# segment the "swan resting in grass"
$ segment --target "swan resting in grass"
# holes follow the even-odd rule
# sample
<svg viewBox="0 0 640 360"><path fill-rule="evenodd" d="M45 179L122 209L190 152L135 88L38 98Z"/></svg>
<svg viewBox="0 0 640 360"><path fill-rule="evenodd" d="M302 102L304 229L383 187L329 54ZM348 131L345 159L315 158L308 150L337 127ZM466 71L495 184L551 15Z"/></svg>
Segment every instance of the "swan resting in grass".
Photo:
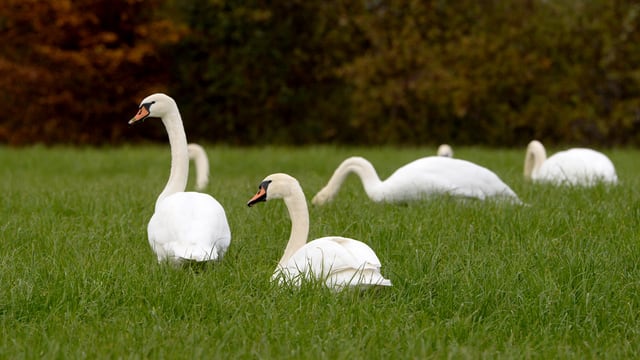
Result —
<svg viewBox="0 0 640 360"><path fill-rule="evenodd" d="M187 262L200 262L217 260L222 258L230 243L231 235L225 212L220 203L208 194L196 192L185 192L189 170L189 159L186 135L178 108L174 100L167 95L157 93L147 97L141 102L138 112L129 122L130 124L149 118L160 118L167 131L171 149L171 169L168 182L155 203L155 211L148 224L148 240L159 262L167 261L176 265Z"/></svg>
<svg viewBox="0 0 640 360"><path fill-rule="evenodd" d="M343 161L335 171L326 186L317 193L312 200L313 205L322 205L332 200L349 173L355 173L361 180L368 197L375 202L402 202L425 199L430 195L443 194L460 197L474 198L483 200L491 197L507 199L515 203L521 203L516 193L494 173L486 168L464 160L439 156L432 156L418 159L401 167L385 180L381 181L373 165L367 160L361 157L350 157Z"/></svg>
<svg viewBox="0 0 640 360"><path fill-rule="evenodd" d="M201 191L207 187L209 179L209 163L207 155L203 147L196 143L188 143L188 155L190 160L193 160L195 166L196 180L195 186L196 190Z"/></svg>
<svg viewBox="0 0 640 360"><path fill-rule="evenodd" d="M447 144L442 144L438 147L437 151L437 155L439 156L448 157L453 157L453 151L451 146Z"/></svg>
<svg viewBox="0 0 640 360"><path fill-rule="evenodd" d="M258 193L248 201L247 205L251 206L259 202L274 199L283 199L290 215L291 223L291 233L283 255L274 273L273 278L281 283L299 286L302 280L316 279L324 282L327 287L339 290L349 287L364 288L374 286L391 286L391 282L380 274L381 264L375 252L365 243L349 238L334 236L319 238L307 243L309 228L309 216L305 196L301 187L296 179L286 174L277 173L267 176L259 186Z"/></svg>
<svg viewBox="0 0 640 360"><path fill-rule="evenodd" d="M617 184L617 177L615 168L613 164L607 156L595 150L584 148L574 148L567 150L558 152L547 159L544 146L538 140L533 140L528 145L525 158L524 169L524 175L526 179L536 182L546 182L558 185L589 186L593 186L600 182L604 183L613 184Z"/></svg>

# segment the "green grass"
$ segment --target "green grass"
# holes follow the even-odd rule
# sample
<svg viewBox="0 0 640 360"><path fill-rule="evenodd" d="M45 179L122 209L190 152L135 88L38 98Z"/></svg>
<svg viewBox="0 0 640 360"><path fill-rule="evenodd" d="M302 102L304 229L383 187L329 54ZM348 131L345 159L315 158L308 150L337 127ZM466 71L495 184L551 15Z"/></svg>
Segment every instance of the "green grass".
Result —
<svg viewBox="0 0 640 360"><path fill-rule="evenodd" d="M310 207L312 238L328 235L348 236L369 243L383 263L382 273L394 283L393 288L335 293L311 284L297 290L276 286L268 281L287 241L290 223L281 200L248 208L246 203L266 174L283 171L299 178L309 200L323 186L343 158L358 154L370 159L383 179L405 162L434 153L436 148L249 148L207 147L213 169L208 191L225 206L232 231L232 245L223 261L201 272L158 265L146 239L146 228L156 198L167 179L169 168L168 146L105 148L0 148L0 192L0 358L277 358L380 359L441 358L631 358L640 355L640 200L636 150L622 149L607 152L616 165L622 185L614 188L573 189L531 185L522 179L524 151L456 147L456 156L494 169L530 206L523 207L476 201L461 202L447 197L401 205L375 204L368 200L357 178L350 177L334 202L322 207Z"/></svg>

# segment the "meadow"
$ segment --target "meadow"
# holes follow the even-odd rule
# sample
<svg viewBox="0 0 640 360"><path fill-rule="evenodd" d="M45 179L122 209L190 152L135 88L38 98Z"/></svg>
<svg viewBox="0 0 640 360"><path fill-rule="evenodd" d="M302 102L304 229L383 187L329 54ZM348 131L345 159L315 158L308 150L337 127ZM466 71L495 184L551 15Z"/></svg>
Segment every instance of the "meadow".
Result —
<svg viewBox="0 0 640 360"><path fill-rule="evenodd" d="M615 149L606 151L618 169L619 187L563 188L525 183L522 174L524 149L454 148L456 156L493 169L529 206L477 201L463 201L444 196L425 201L396 205L371 203L355 176L350 176L334 202L322 207L310 206L310 238L337 234L365 241L376 251L383 265L382 273L394 283L391 288L336 293L311 283L298 289L276 286L269 279L289 237L290 223L283 202L273 201L247 208L246 203L266 175L283 171L299 179L308 200L326 183L336 166L349 155L361 155L373 162L382 180L408 161L435 153L435 148L284 147L240 148L207 145L212 171L208 191L225 207L232 232L232 244L223 261L202 269L178 269L158 264L146 239L146 226L169 172L169 145L148 145L105 148L40 147L0 148L0 358L124 358L185 359L202 358L283 359L568 358L636 358L640 353L640 209L638 149Z"/></svg>

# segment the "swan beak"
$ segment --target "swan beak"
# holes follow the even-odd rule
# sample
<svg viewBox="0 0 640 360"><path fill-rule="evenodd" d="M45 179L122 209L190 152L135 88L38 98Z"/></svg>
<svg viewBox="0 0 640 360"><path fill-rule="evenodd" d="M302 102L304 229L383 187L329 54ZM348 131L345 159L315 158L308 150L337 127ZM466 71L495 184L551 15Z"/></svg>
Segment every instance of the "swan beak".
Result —
<svg viewBox="0 0 640 360"><path fill-rule="evenodd" d="M140 106L139 110L135 116L129 120L128 124L132 124L138 121L143 120L147 117L149 116L150 112L147 105L143 104L144 105Z"/></svg>
<svg viewBox="0 0 640 360"><path fill-rule="evenodd" d="M248 201L247 206L249 206L250 207L259 202L266 201L266 188L261 186L260 185L259 191Z"/></svg>

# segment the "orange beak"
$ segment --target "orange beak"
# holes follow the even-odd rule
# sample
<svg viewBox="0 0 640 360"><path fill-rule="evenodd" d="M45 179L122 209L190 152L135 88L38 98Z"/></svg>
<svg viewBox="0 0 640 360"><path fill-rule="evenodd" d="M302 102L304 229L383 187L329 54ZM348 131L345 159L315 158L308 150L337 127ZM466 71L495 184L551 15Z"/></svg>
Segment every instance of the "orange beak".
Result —
<svg viewBox="0 0 640 360"><path fill-rule="evenodd" d="M256 203L258 202L265 201L266 201L266 190L265 188L261 186L259 189L259 191L248 201L247 205L250 207Z"/></svg>
<svg viewBox="0 0 640 360"><path fill-rule="evenodd" d="M140 120L142 120L146 118L150 113L146 106L141 106L139 109L139 110L135 116L129 120L128 124L132 124Z"/></svg>

